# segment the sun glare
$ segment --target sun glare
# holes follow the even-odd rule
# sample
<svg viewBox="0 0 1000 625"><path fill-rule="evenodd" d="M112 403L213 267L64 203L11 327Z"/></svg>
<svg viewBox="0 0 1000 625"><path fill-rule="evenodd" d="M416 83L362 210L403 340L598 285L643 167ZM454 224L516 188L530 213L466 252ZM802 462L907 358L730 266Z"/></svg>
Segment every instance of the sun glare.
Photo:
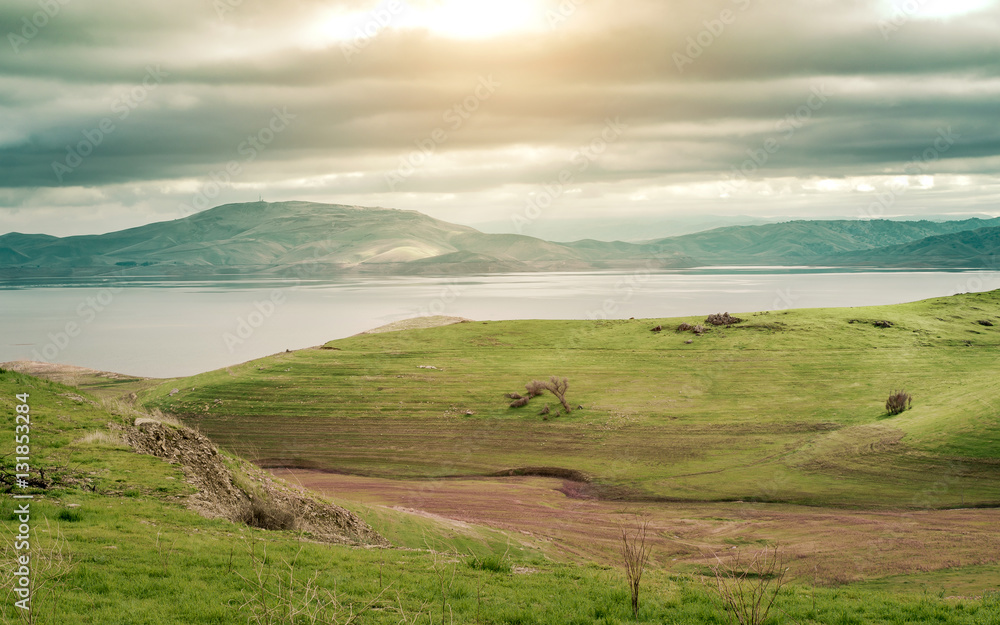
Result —
<svg viewBox="0 0 1000 625"><path fill-rule="evenodd" d="M368 40L389 29L424 30L436 35L456 39L485 39L520 33L541 31L546 27L546 16L542 0L386 0L366 11L346 13L338 12L318 22L313 33L307 37L308 42L320 45L324 42Z"/></svg>
<svg viewBox="0 0 1000 625"><path fill-rule="evenodd" d="M544 14L538 0L443 0L438 2L432 2L422 6L411 3L411 10L401 24L402 27L423 28L446 37L478 39L488 38L537 29L544 24Z"/></svg>

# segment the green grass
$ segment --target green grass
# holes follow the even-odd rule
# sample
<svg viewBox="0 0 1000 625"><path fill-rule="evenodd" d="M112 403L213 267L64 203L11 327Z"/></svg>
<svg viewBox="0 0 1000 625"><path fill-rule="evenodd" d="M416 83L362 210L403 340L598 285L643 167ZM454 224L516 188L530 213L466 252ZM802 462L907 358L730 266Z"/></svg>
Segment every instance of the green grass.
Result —
<svg viewBox="0 0 1000 625"><path fill-rule="evenodd" d="M669 561L656 555L643 584L642 607L637 621L632 619L621 571L607 566L568 564L550 561L538 550L500 532L479 528L457 531L452 525L389 510L353 506L398 546L387 550L317 544L294 532L262 532L199 516L182 505L190 489L177 467L155 458L133 454L125 447L92 434L121 419L98 405L66 398L71 388L0 370L0 438L12 439L14 394L29 392L32 411L32 462L59 480L48 489L36 489L32 505L33 565L42 582L48 561L57 565L48 572L61 572L33 599L36 622L55 625L78 623L145 625L247 624L248 613L240 607L253 592L250 544L259 556L265 546L271 573L280 573L284 562L295 562L299 584L315 573L317 585L336 592L342 603L356 608L374 602L359 623L399 624L402 610L422 623L548 624L673 623L724 623L722 605L703 577L671 573ZM1000 620L1000 606L993 599L952 601L933 595L914 595L864 587L829 589L792 586L782 595L771 623L912 623L985 624ZM12 570L9 547L15 530L14 499L0 497L6 572ZM11 596L0 602L0 620L18 623ZM440 579L453 576L442 599ZM58 558L48 558L54 545L61 545ZM10 469L9 455L2 465Z"/></svg>
<svg viewBox="0 0 1000 625"><path fill-rule="evenodd" d="M328 469L367 475L405 478L487 474L516 467L551 466L584 471L609 495L633 499L778 501L811 505L905 508L1000 505L1000 358L1000 329L975 324L980 319L1000 320L1000 291L883 307L797 310L741 315L747 321L731 328L712 328L702 337L672 331L680 322L699 323L703 318L609 321L523 321L463 323L446 327L351 337L310 350L282 354L164 384L140 394L145 403L178 415L224 446L267 464ZM545 420L537 414L542 405L559 406L552 396L537 397L525 408L509 409L503 395L552 374L570 379L569 402L584 409ZM913 394L913 408L893 418L885 415L884 400L897 387ZM873 320L891 320L892 328L875 328Z"/></svg>

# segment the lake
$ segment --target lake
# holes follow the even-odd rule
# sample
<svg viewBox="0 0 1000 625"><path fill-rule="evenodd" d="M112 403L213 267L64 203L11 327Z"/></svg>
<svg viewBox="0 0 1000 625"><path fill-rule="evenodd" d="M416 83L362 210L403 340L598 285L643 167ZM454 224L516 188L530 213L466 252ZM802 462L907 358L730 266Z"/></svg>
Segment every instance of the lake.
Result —
<svg viewBox="0 0 1000 625"><path fill-rule="evenodd" d="M833 307L890 304L958 293L1000 289L1000 273L986 271L952 272L920 271L848 272L837 270L733 267L662 272L536 273L454 277L386 277L320 281L236 280L205 282L137 280L126 282L68 282L0 286L0 362L21 359L44 360L144 376L161 377L184 376L235 364L284 350L314 346L401 319L423 315L449 315L481 320L524 319L577 319L666 317L809 307Z"/></svg>

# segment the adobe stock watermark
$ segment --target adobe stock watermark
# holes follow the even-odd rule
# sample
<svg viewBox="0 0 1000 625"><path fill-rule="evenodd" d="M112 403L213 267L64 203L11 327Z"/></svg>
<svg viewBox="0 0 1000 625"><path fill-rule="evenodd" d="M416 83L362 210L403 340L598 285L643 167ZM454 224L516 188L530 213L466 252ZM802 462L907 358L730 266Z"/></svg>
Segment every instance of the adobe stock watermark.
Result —
<svg viewBox="0 0 1000 625"><path fill-rule="evenodd" d="M550 30L554 30L570 19L587 0L561 0L554 10L549 8L546 12L546 20Z"/></svg>
<svg viewBox="0 0 1000 625"><path fill-rule="evenodd" d="M776 296L772 304L771 310L778 311L787 310L793 308L800 299L790 288L786 289L776 289Z"/></svg>
<svg viewBox="0 0 1000 625"><path fill-rule="evenodd" d="M736 23L739 13L732 9L726 8L719 12L716 18L703 21L704 28L695 35L687 38L683 52L676 51L671 55L678 72L683 73L686 66L693 65L697 59L723 35L728 27ZM750 8L753 0L731 0L736 6L739 12L744 12Z"/></svg>
<svg viewBox="0 0 1000 625"><path fill-rule="evenodd" d="M733 167L727 180L720 182L720 193L726 194L746 184L749 177L765 166L775 154L779 152L790 139L812 119L815 113L819 112L830 98L823 85L812 87L804 103L775 123L775 130L780 134L766 138L758 148L748 148L746 152L749 158L743 161L739 167Z"/></svg>
<svg viewBox="0 0 1000 625"><path fill-rule="evenodd" d="M588 143L579 147L570 158L569 165L560 170L554 180L542 185L540 190L530 192L525 202L525 206L522 211L511 216L512 223L517 233L522 234L525 226L529 225L539 219L544 211L550 207L565 194L568 185L573 183L577 175L586 171L606 152L610 145L618 141L628 128L628 124L621 122L620 117L610 118L605 119L605 125L601 132Z"/></svg>
<svg viewBox="0 0 1000 625"><path fill-rule="evenodd" d="M926 4L927 0L905 0L901 2L897 0L893 5L893 9L891 15L878 21L877 26L884 40L889 41L891 35L919 15L922 8Z"/></svg>
<svg viewBox="0 0 1000 625"><path fill-rule="evenodd" d="M235 330L223 333L222 340L231 354L239 347L246 343L253 335L260 328L277 313L279 308L287 302L287 292L291 287L287 286L279 289L272 289L267 298L254 301L252 310L246 315L235 317ZM333 247L331 240L325 239L320 246L314 248L312 252L313 258L297 265L292 270L294 286L306 279L314 277L322 268L324 255L332 251Z"/></svg>
<svg viewBox="0 0 1000 625"><path fill-rule="evenodd" d="M936 137L931 144L920 153L912 156L910 161L904 164L902 169L904 177L893 179L887 186L886 190L878 193L875 200L864 207L858 209L858 220L866 220L879 219L885 216L887 210L894 205L899 198L908 192L909 188L908 176L917 176L925 174L930 165L940 160L944 154L948 152L962 136L949 126L945 128L938 128Z"/></svg>
<svg viewBox="0 0 1000 625"><path fill-rule="evenodd" d="M51 165L58 182L62 183L65 176L78 168L118 127L111 116L102 118L93 128L81 131L83 139L74 144L66 144L66 155L62 161L53 161ZM129 90L112 101L111 111L119 122L123 122L149 97L149 93L157 88L170 74L162 69L159 65L146 67L146 74L141 81Z"/></svg>
<svg viewBox="0 0 1000 625"><path fill-rule="evenodd" d="M449 132L456 132L491 98L502 85L491 76L481 77L472 94L443 112L442 120L446 125L435 128L425 137L414 141L416 148L400 159L398 167L384 174L384 179L390 191L394 191L432 158L439 147L447 142L451 136Z"/></svg>
<svg viewBox="0 0 1000 625"><path fill-rule="evenodd" d="M427 317L440 316L445 314L450 306L456 302L461 297L463 292L459 282L454 280L450 280L443 285L437 296L433 298L427 305L419 306L414 310L415 314L420 317Z"/></svg>
<svg viewBox="0 0 1000 625"><path fill-rule="evenodd" d="M278 307L286 303L287 299L282 289L273 289L267 298L255 301L253 305L253 310L245 316L240 316L236 318L235 332L225 332L222 337L223 341L231 354L235 352L236 348L242 345L277 311Z"/></svg>
<svg viewBox="0 0 1000 625"><path fill-rule="evenodd" d="M20 20L21 27L18 32L10 31L7 35L8 40L15 54L20 54L22 47L38 36L40 32L58 16L64 6L68 5L73 0L37 0L37 5L42 9L29 16L25 16Z"/></svg>
<svg viewBox="0 0 1000 625"><path fill-rule="evenodd" d="M272 118L256 132L246 137L235 149L241 160L230 160L223 169L210 172L208 181L192 197L188 203L181 202L178 206L180 216L184 217L210 208L213 200L219 196L226 185L231 185L234 179L243 174L245 165L255 161L282 132L286 130L297 115L288 112L287 107L279 109L276 107L272 109Z"/></svg>
<svg viewBox="0 0 1000 625"><path fill-rule="evenodd" d="M351 40L342 42L339 46L346 61L351 62L354 57L360 54L371 45L374 40L378 38L406 8L400 0L386 0L368 14L368 18L354 28L354 35Z"/></svg>
<svg viewBox="0 0 1000 625"><path fill-rule="evenodd" d="M114 303L115 297L123 291L125 287L117 286L110 286L101 289L94 295L86 297L75 309L77 318L67 322L58 331L48 333L47 337L49 341L41 348L32 351L32 360L39 362L54 362L70 345L73 339L81 335L86 327L95 321L98 317L102 313Z"/></svg>

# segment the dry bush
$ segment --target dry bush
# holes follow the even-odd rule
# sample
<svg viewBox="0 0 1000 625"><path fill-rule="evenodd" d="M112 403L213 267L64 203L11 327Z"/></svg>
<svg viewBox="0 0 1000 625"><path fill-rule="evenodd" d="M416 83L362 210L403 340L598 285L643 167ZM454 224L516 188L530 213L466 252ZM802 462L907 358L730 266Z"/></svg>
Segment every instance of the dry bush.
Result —
<svg viewBox="0 0 1000 625"><path fill-rule="evenodd" d="M510 408L520 408L527 405L531 399L540 395L547 391L550 392L559 400L567 414L571 412L571 407L566 399L566 393L568 389L568 380L565 378L560 379L553 375L549 382L542 382L537 380L533 380L525 385L527 395L523 396L517 393L509 393L504 396L513 400L509 405Z"/></svg>
<svg viewBox="0 0 1000 625"><path fill-rule="evenodd" d="M646 537L649 521L636 522L636 526L632 532L621 526L620 549L623 559L623 564L630 591L633 616L638 619L639 603L639 594L641 579L649 559L651 545L647 545Z"/></svg>
<svg viewBox="0 0 1000 625"><path fill-rule="evenodd" d="M716 555L716 564L712 568L718 591L726 607L727 622L742 625L759 625L764 622L780 591L784 585L787 571L777 545L755 553L748 559L739 550L729 562L725 563Z"/></svg>
<svg viewBox="0 0 1000 625"><path fill-rule="evenodd" d="M898 390L891 393L885 404L887 414L892 415L898 415L910 408L912 401L911 395L904 390Z"/></svg>
<svg viewBox="0 0 1000 625"><path fill-rule="evenodd" d="M248 502L238 509L234 520L251 527L269 530L295 530L298 525L298 518L292 511L288 510L271 500L258 497Z"/></svg>
<svg viewBox="0 0 1000 625"><path fill-rule="evenodd" d="M534 380L526 384L526 389L530 398L533 398L543 394L546 389L545 387L545 383L535 380Z"/></svg>
<svg viewBox="0 0 1000 625"><path fill-rule="evenodd" d="M278 625L317 624L346 625L354 622L380 599L386 588L356 612L354 605L341 603L336 592L319 586L317 570L303 580L296 570L296 563L302 548L290 562L281 559L280 566L276 568L268 558L266 540L257 541L251 533L247 545L251 568L250 577L235 572L248 587L241 591L243 602L239 608L246 613L249 625Z"/></svg>
<svg viewBox="0 0 1000 625"><path fill-rule="evenodd" d="M676 331L679 332L684 332L693 330L693 326L685 322L686 323L681 323L678 327Z"/></svg>
<svg viewBox="0 0 1000 625"><path fill-rule="evenodd" d="M566 413L570 413L572 410L565 397L568 387L568 381L565 377L560 380L553 375L549 383L544 383L543 387L554 395L555 395L562 405Z"/></svg>

